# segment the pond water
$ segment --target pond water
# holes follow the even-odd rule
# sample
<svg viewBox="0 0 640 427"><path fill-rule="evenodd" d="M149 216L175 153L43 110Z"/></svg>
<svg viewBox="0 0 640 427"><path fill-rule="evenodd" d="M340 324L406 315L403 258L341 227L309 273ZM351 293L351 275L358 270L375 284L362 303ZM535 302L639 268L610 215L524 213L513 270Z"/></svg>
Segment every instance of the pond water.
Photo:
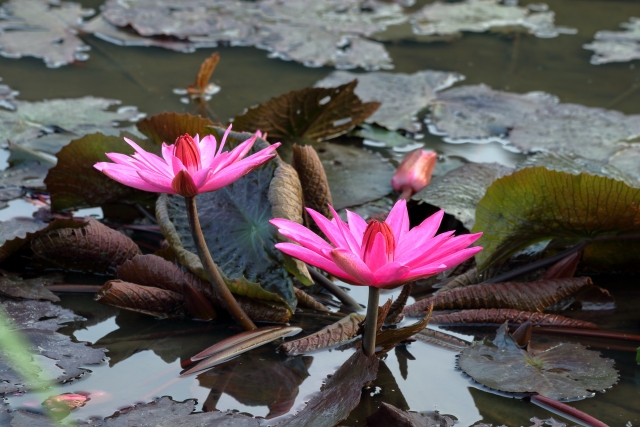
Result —
<svg viewBox="0 0 640 427"><path fill-rule="evenodd" d="M108 416L118 409L166 395L178 400L197 398L199 410L230 409L272 419L301 407L320 388L322 381L349 357L353 350L321 351L290 359L275 353L276 344L261 347L198 376L179 378L180 362L210 345L239 331L231 324L159 320L97 304L88 294L64 294L60 303L89 319L63 328L60 332L108 349L109 360L101 365L88 367L92 373L60 387L61 392L90 391L92 401L72 414L79 419ZM484 83L495 89L517 92L542 91L557 95L561 101L618 110L627 114L640 114L640 65L638 61L595 66L588 63L592 52L582 49L599 29L617 29L618 24L640 14L639 2L624 0L547 0L558 24L579 29L577 34L547 39L525 36L468 33L452 43L395 42L385 45L395 64L394 72L411 73L425 69L455 71L466 76L464 84ZM211 80L222 88L208 103L221 122L260 102L289 91L310 86L334 70L328 67L309 68L297 63L268 58L265 51L249 47L222 47L185 54L154 48L120 47L91 36L82 36L91 49L89 61L53 69L46 68L41 60L30 58L15 60L0 57L1 82L20 92L20 99L32 101L90 95L117 99L150 115L164 111L191 112L171 90L191 84L200 63L214 51L220 52L221 60ZM463 427L479 421L495 425L528 426L532 417L564 419L530 403L500 395L476 384L456 368L456 352L418 342L392 350L382 362L376 381L363 392L361 403L343 425L364 427L366 419L383 400L405 410L434 411L454 415ZM613 388L586 400L569 403L612 426L640 426L640 367L635 361L635 342L577 340L614 359L621 379ZM637 278L605 276L593 278L597 285L610 289L618 304L614 313L588 312L568 314L595 319L603 329L637 334L640 328L637 306L640 296ZM450 144L423 128L421 141L447 158L473 162L498 162L512 167L525 156L506 150L499 142ZM17 199L0 212L0 220L29 215L38 207ZM307 333L338 320L335 316L303 315L296 321ZM5 398L12 408L40 406L29 393ZM366 303L366 290L344 284L359 302ZM574 339L569 337L534 335L534 341ZM83 6L99 8L101 0L82 0ZM462 331L461 336L471 341L474 331ZM400 156L388 150L376 149L387 156ZM99 209L83 213L100 215Z"/></svg>

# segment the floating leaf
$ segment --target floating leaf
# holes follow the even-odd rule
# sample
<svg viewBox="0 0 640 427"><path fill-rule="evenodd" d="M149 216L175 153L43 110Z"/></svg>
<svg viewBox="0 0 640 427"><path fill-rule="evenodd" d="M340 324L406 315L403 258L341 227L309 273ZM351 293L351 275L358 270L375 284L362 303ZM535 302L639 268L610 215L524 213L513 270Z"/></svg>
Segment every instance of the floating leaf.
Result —
<svg viewBox="0 0 640 427"><path fill-rule="evenodd" d="M522 311L513 309L497 309L473 309L450 313L435 313L432 317L431 323L436 324L454 325L455 324L501 324L507 321L513 324L522 324L528 321L534 326L551 326L590 329L598 329L594 323L568 318L560 315L535 312Z"/></svg>
<svg viewBox="0 0 640 427"><path fill-rule="evenodd" d="M625 31L599 31L595 34L593 42L583 45L584 49L591 50L595 52L591 59L591 64L598 65L614 62L625 62L640 58L640 18L631 17L628 23L626 22L619 25L625 29Z"/></svg>
<svg viewBox="0 0 640 427"><path fill-rule="evenodd" d="M230 185L214 192L197 195L198 214L208 248L225 276L232 280L227 283L233 293L274 301L286 302L292 310L296 303L291 276L285 267L291 268L291 264L285 264L285 257L273 246L278 242L277 231L268 221L273 218L273 206L269 197L278 165L276 161L271 161ZM156 214L163 233L183 265L201 277L206 277L197 256L182 197L162 195L158 200ZM233 146L249 138L250 134L232 132L227 139L227 145ZM267 143L258 138L252 150L263 149ZM217 129L219 135L224 129Z"/></svg>
<svg viewBox="0 0 640 427"><path fill-rule="evenodd" d="M160 318L168 318L181 317L185 315L184 300L182 295L175 292L170 291L153 287L148 287L118 280L110 280L95 294L95 300L103 304L114 306L119 308L146 314Z"/></svg>
<svg viewBox="0 0 640 427"><path fill-rule="evenodd" d="M359 129L352 133L354 135L363 138L363 145L376 148L385 147L391 148L395 152L404 153L409 152L424 146L424 142L422 142L402 136L398 132L392 131L366 124L361 124Z"/></svg>
<svg viewBox="0 0 640 427"><path fill-rule="evenodd" d="M381 102L381 107L366 119L366 123L376 123L390 130L404 129L412 132L421 127L416 120L416 116L436 99L435 93L446 88L463 79L460 74L448 72L428 70L420 71L412 74L383 72L355 73L339 70L332 73L315 84L316 87L330 88L346 84L357 79L359 83L353 92L364 102Z"/></svg>
<svg viewBox="0 0 640 427"><path fill-rule="evenodd" d="M304 138L314 141L318 141L334 138L346 132L362 122L377 110L380 104L376 102L364 103L353 93L358 81L354 81L335 88L308 88L291 92L272 99L266 103L250 109L242 115L235 117L233 122L236 129L251 132L259 130L267 133L270 139L279 141L294 138Z"/></svg>
<svg viewBox="0 0 640 427"><path fill-rule="evenodd" d="M326 173L316 150L311 145L301 146L294 143L292 165L298 175L302 187L304 203L305 207L313 209L319 212L324 216L328 218L332 218L332 214L328 206L333 204L331 193Z"/></svg>
<svg viewBox="0 0 640 427"><path fill-rule="evenodd" d="M490 388L513 393L535 393L558 400L583 398L592 395L592 391L600 391L611 387L618 379L617 371L613 368L614 360L600 358L600 353L588 350L580 344L572 343L562 343L543 350L533 350L525 351L518 348L507 332L507 322L498 331L493 342L487 340L476 342L470 347L462 351L458 362L461 369L475 380Z"/></svg>
<svg viewBox="0 0 640 427"><path fill-rule="evenodd" d="M411 20L414 32L419 35L458 35L462 32L483 32L491 30L519 28L535 36L543 38L555 37L562 33L575 34L576 30L558 27L554 26L554 13L550 11L533 12L531 9L513 4L504 4L496 0L467 0L456 3L445 3L438 1L428 4L412 15Z"/></svg>
<svg viewBox="0 0 640 427"><path fill-rule="evenodd" d="M166 396L156 399L150 403L133 405L119 410L111 416L104 419L104 421L98 421L100 427L116 427L125 426L148 427L176 427L181 424L171 424L171 421L178 422L184 421L194 410L196 406L196 400L190 399L183 402L177 402ZM181 426L190 427L195 427L196 425L185 424ZM215 423L207 426L216 427Z"/></svg>
<svg viewBox="0 0 640 427"><path fill-rule="evenodd" d="M100 223L90 217L86 217L87 225L81 228L60 228L38 236L31 241L31 248L37 261L45 265L70 270L76 270L100 273L106 273L112 271L127 260L140 253L138 246L127 236Z"/></svg>
<svg viewBox="0 0 640 427"><path fill-rule="evenodd" d="M178 266L155 255L138 255L128 260L117 268L117 275L120 280L144 286L156 287L182 294L184 286L191 286L201 293L216 307L223 310L225 309L224 301L215 291L209 282L204 280L189 272L183 270ZM265 321L285 323L289 320L291 313L285 305L239 295L235 295L236 300L240 306L253 321Z"/></svg>
<svg viewBox="0 0 640 427"><path fill-rule="evenodd" d="M138 130L148 137L153 143L160 145L164 142L169 145L174 143L178 137L185 134L194 135L198 134L201 138L212 133L211 127L217 125L210 120L196 115L186 114L181 114L170 112L165 112L143 119L136 124Z"/></svg>
<svg viewBox="0 0 640 427"><path fill-rule="evenodd" d="M297 288L293 288L298 302L297 306L300 307L311 308L311 309L323 312L330 312L330 310L322 304L314 299L313 297L301 289Z"/></svg>
<svg viewBox="0 0 640 427"><path fill-rule="evenodd" d="M289 355L305 354L309 352L334 346L350 340L357 337L360 323L364 321L365 316L353 313L336 322L308 336L281 344L279 350Z"/></svg>
<svg viewBox="0 0 640 427"><path fill-rule="evenodd" d="M309 400L303 409L292 417L275 425L279 427L293 427L313 425L315 427L332 427L347 417L360 401L362 387L367 383L375 379L379 361L376 355L367 356L361 351L356 351L324 384L320 393Z"/></svg>
<svg viewBox="0 0 640 427"><path fill-rule="evenodd" d="M0 172L0 202L8 201L17 198L22 197L25 193L24 188L35 189L44 189L45 187L43 180L47 173L49 167L38 163L30 163L10 168Z"/></svg>
<svg viewBox="0 0 640 427"><path fill-rule="evenodd" d="M15 110L16 108L15 102L15 98L20 92L13 90L8 86L0 83L0 107L9 110ZM2 79L0 77L0 82Z"/></svg>
<svg viewBox="0 0 640 427"><path fill-rule="evenodd" d="M405 307L404 314L410 316L420 316L427 310L430 304L434 304L433 310L469 309L484 308L511 308L526 311L540 312L583 287L593 285L590 277L580 277L564 279L548 280L524 283L517 282L489 283L456 288L452 290L436 294Z"/></svg>
<svg viewBox="0 0 640 427"><path fill-rule="evenodd" d="M74 140L57 154L58 164L50 170L45 180L47 187L51 194L52 208L57 211L78 208L99 206L111 203L141 203L147 205L153 202L155 194L139 190L120 184L94 168L94 163L102 161L110 161L104 153L113 152L128 154L133 154L134 150L126 143L122 137L108 136L98 133ZM160 148L155 145L139 141L144 149L151 151L156 151Z"/></svg>
<svg viewBox="0 0 640 427"><path fill-rule="evenodd" d="M326 173L330 188L335 209L341 209L346 207L355 206L381 198L393 192L390 181L396 169L385 159L378 155L356 147L327 143L320 143L316 148Z"/></svg>
<svg viewBox="0 0 640 427"><path fill-rule="evenodd" d="M425 328L414 335L414 338L420 341L446 348L456 351L460 351L469 346L469 343L455 336L433 329Z"/></svg>
<svg viewBox="0 0 640 427"><path fill-rule="evenodd" d="M63 327L66 322L80 321L87 320L79 316L74 314L73 311L47 301L0 299L3 308L12 322L13 327L17 329L34 329L55 331Z"/></svg>
<svg viewBox="0 0 640 427"><path fill-rule="evenodd" d="M48 224L40 221L32 220L23 221L19 220L6 221L1 223L2 235L3 242L0 248L0 261L3 261L11 255L30 243L33 239L59 229L76 228L80 228L85 227L86 223L76 221L72 219L56 219Z"/></svg>
<svg viewBox="0 0 640 427"><path fill-rule="evenodd" d="M86 60L89 56L83 52L90 48L77 35L75 29L85 16L93 14L93 10L82 9L80 4L69 2L52 2L45 0L11 0L0 6L0 55L11 58L19 58L23 56L31 56L43 59L46 65L51 68L56 68L75 61Z"/></svg>
<svg viewBox="0 0 640 427"><path fill-rule="evenodd" d="M513 172L511 168L503 166L497 163L468 163L441 176L434 177L428 186L413 196L412 199L421 203L425 203L444 210L447 214L451 215L461 222L467 229L471 229L475 222L475 213L477 204L481 200L489 186L497 179Z"/></svg>
<svg viewBox="0 0 640 427"><path fill-rule="evenodd" d="M15 276L4 276L0 277L0 294L18 298L46 300L56 302L61 299L44 286L51 284L64 282L64 278L60 274L54 273L48 275L26 280Z"/></svg>
<svg viewBox="0 0 640 427"><path fill-rule="evenodd" d="M390 426L403 427L452 427L456 423L457 419L446 415L441 415L437 412L426 414L416 412L404 411L386 403L382 402L376 412L367 417L367 427L386 427Z"/></svg>
<svg viewBox="0 0 640 427"><path fill-rule="evenodd" d="M570 242L580 239L589 239L600 236L622 235L640 231L640 212L637 208L640 203L640 189L630 187L622 182L603 177L586 174L574 175L548 170L542 167L524 169L495 181L477 206L475 230L483 230L483 235L477 243L485 249L475 256L479 270L483 270L531 244L550 238L564 239ZM599 259L612 268L628 267L637 269L637 242L631 240L623 242L615 242L613 246L619 249L627 248L627 255L623 251L612 254L606 250L607 242L590 244L584 252L584 261L588 266L591 259ZM618 259L614 257L625 254Z"/></svg>

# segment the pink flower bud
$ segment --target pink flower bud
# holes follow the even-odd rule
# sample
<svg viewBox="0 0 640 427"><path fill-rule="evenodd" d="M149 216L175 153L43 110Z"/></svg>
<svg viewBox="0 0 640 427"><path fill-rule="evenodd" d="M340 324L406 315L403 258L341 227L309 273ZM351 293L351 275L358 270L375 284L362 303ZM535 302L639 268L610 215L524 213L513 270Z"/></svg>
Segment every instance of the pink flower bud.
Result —
<svg viewBox="0 0 640 427"><path fill-rule="evenodd" d="M197 144L190 135L186 134L177 138L174 148L174 156L180 159L182 163L190 174L193 174L201 169L201 159L200 150Z"/></svg>
<svg viewBox="0 0 640 427"><path fill-rule="evenodd" d="M403 198L407 198L423 189L429 183L437 161L437 153L432 151L426 151L418 148L407 155L400 164L392 179L392 185L395 191L403 194Z"/></svg>

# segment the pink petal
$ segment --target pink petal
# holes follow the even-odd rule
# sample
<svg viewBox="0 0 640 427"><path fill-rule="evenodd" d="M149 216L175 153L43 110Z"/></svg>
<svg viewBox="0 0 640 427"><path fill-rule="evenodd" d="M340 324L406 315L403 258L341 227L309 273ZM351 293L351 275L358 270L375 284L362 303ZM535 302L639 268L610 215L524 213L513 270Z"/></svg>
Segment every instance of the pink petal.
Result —
<svg viewBox="0 0 640 427"><path fill-rule="evenodd" d="M275 247L286 254L304 262L322 269L335 276L347 280L351 280L351 277L336 265L333 261L326 258L311 250L293 243L277 243Z"/></svg>
<svg viewBox="0 0 640 427"><path fill-rule="evenodd" d="M186 168L178 157L173 157L172 160L172 165L173 174L174 176L180 172L182 170L186 170Z"/></svg>
<svg viewBox="0 0 640 427"><path fill-rule="evenodd" d="M226 140L232 128L232 124L230 124L226 130L222 138L219 149L218 150L217 155L219 155L222 151L226 142Z"/></svg>
<svg viewBox="0 0 640 427"><path fill-rule="evenodd" d="M152 153L146 151L139 146L133 141L127 138L123 138L135 151L134 158L136 158L145 164L149 167L153 169L163 170L163 169L168 171L167 164L163 159L156 155Z"/></svg>
<svg viewBox="0 0 640 427"><path fill-rule="evenodd" d="M394 234L396 245L398 244L407 233L410 227L408 213L406 206L406 200L398 200L387 217L385 221L391 228Z"/></svg>
<svg viewBox="0 0 640 427"><path fill-rule="evenodd" d="M371 271L372 272L376 272L380 268L385 265L388 261L386 243L386 241L382 233L377 233L374 238L373 244L367 253L363 254L362 258Z"/></svg>
<svg viewBox="0 0 640 427"><path fill-rule="evenodd" d="M143 180L149 184L161 189L161 192L172 194L176 194L171 185L171 180L153 171L145 170L138 170L137 173Z"/></svg>
<svg viewBox="0 0 640 427"><path fill-rule="evenodd" d="M155 192L163 192L162 188L150 184L143 180L136 172L136 171L126 166L106 162L102 162L95 165L96 168L112 179L124 185L144 191Z"/></svg>
<svg viewBox="0 0 640 427"><path fill-rule="evenodd" d="M438 235L432 239L428 240L420 247L400 257L396 256L394 260L400 262L413 268L426 264L423 260L436 250L447 242L454 233L452 230Z"/></svg>
<svg viewBox="0 0 640 427"><path fill-rule="evenodd" d="M472 257L483 249L483 248L479 246L475 246L470 248L464 249L438 261L446 265L446 269L452 268L458 265Z"/></svg>
<svg viewBox="0 0 640 427"><path fill-rule="evenodd" d="M443 264L432 264L416 269L412 269L409 274L402 279L406 283L427 278L436 274L438 274L448 269L447 265Z"/></svg>
<svg viewBox="0 0 640 427"><path fill-rule="evenodd" d="M336 225L330 221L322 215L313 209L307 208L307 211L309 214L326 237L336 248L341 248L348 249L349 247L342 234Z"/></svg>
<svg viewBox="0 0 640 427"><path fill-rule="evenodd" d="M334 249L331 253L332 258L339 268L346 272L350 276L350 280L357 284L371 286L375 283L375 278L366 264L357 256L348 250L342 249Z"/></svg>
<svg viewBox="0 0 640 427"><path fill-rule="evenodd" d="M422 246L425 242L434 237L439 228L445 211L441 210L426 219L418 226L412 229L398 241L396 241L396 249L395 254L396 260L405 254L412 251L416 248Z"/></svg>
<svg viewBox="0 0 640 427"><path fill-rule="evenodd" d="M367 227L366 221L361 217L355 213L348 210L346 210L348 220L349 228L352 234L356 240L359 246L361 246L364 233Z"/></svg>
<svg viewBox="0 0 640 427"><path fill-rule="evenodd" d="M167 164L168 165L172 165L173 161L172 160L174 156L173 153L174 145L168 145L163 142L162 145L161 152L164 159Z"/></svg>
<svg viewBox="0 0 640 427"><path fill-rule="evenodd" d="M313 244L310 247L308 244L302 245L312 249L317 252L328 249L330 250L335 249L319 236L304 226L293 221L278 218L274 218L268 222L277 227L279 232L285 236L297 242L301 239L305 239Z"/></svg>
<svg viewBox="0 0 640 427"><path fill-rule="evenodd" d="M405 266L397 262L392 262L386 264L375 272L374 275L376 282L376 287L384 288L392 284L398 283L402 278L410 273L411 269L407 266Z"/></svg>
<svg viewBox="0 0 640 427"><path fill-rule="evenodd" d="M215 137L211 135L207 135L200 141L199 146L201 157L201 161L203 169L208 169L216 157L215 152L216 154L217 142Z"/></svg>
<svg viewBox="0 0 640 427"><path fill-rule="evenodd" d="M436 260L444 258L462 249L467 248L471 244L481 237L482 233L478 233L474 234L467 234L451 238L442 245L432 252L426 255L422 261L424 265L436 262Z"/></svg>
<svg viewBox="0 0 640 427"><path fill-rule="evenodd" d="M347 224L343 222L338 214L330 204L329 208L332 213L334 218L333 220L337 226L352 252L355 254L360 254L360 244L356 240L352 234Z"/></svg>

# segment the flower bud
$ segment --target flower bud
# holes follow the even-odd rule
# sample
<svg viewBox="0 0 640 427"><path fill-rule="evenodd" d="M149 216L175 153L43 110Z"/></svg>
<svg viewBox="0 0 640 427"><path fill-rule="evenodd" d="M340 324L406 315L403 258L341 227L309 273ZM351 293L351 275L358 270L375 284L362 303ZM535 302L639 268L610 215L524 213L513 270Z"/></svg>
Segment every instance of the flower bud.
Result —
<svg viewBox="0 0 640 427"><path fill-rule="evenodd" d="M437 161L437 153L432 151L426 151L418 148L407 155L400 164L392 179L392 185L395 191L403 194L402 198L406 199L423 189L429 183Z"/></svg>
<svg viewBox="0 0 640 427"><path fill-rule="evenodd" d="M177 138L174 149L174 155L180 159L187 170L192 174L201 169L201 159L200 150L197 144L189 134L185 134Z"/></svg>
<svg viewBox="0 0 640 427"><path fill-rule="evenodd" d="M184 197L192 197L198 194L198 188L192 178L190 174L186 170L182 170L176 174L172 181L171 185L173 190L178 194Z"/></svg>
<svg viewBox="0 0 640 427"><path fill-rule="evenodd" d="M372 250L376 235L379 233L385 238L387 262L391 262L394 260L395 244L395 240L393 232L389 225L385 222L380 222L373 219L368 225L364 233L362 243L363 257L363 261L367 262L368 257Z"/></svg>

